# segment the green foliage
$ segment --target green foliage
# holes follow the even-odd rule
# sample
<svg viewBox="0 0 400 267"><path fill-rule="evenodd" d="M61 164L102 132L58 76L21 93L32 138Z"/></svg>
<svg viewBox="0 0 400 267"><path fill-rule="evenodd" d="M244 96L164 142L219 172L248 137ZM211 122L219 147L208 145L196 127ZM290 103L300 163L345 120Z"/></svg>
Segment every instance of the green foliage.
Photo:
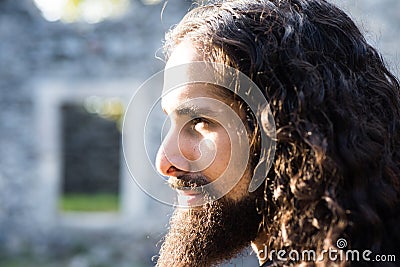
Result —
<svg viewBox="0 0 400 267"><path fill-rule="evenodd" d="M113 212L118 211L119 202L118 195L114 194L107 193L87 194L78 194L64 194L60 199L59 206L60 210L65 211L77 211L96 212L104 211Z"/></svg>
<svg viewBox="0 0 400 267"><path fill-rule="evenodd" d="M119 17L126 13L130 6L130 0L68 0L64 1L44 0L35 0L35 3L42 12L45 18L50 21L55 21L60 20L69 23L83 21L89 23L98 23L108 18Z"/></svg>

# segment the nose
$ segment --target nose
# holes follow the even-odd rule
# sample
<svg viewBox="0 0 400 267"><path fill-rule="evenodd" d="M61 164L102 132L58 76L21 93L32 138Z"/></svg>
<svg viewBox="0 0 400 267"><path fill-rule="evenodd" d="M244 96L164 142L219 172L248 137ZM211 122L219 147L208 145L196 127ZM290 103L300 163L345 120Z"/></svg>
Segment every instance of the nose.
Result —
<svg viewBox="0 0 400 267"><path fill-rule="evenodd" d="M172 176L176 177L184 174L189 171L189 162L187 158L182 154L182 149L180 147L184 149L186 146L183 141L179 146L178 139L177 135L173 132L169 132L166 138L165 138L158 151L156 159L156 164L157 170L161 175L168 176Z"/></svg>
<svg viewBox="0 0 400 267"><path fill-rule="evenodd" d="M157 169L157 170L161 175L166 176L171 176L176 177L185 173L185 171L178 168L174 166L175 165L170 162L173 160L171 160L167 157L163 146L161 146L158 152L156 161Z"/></svg>

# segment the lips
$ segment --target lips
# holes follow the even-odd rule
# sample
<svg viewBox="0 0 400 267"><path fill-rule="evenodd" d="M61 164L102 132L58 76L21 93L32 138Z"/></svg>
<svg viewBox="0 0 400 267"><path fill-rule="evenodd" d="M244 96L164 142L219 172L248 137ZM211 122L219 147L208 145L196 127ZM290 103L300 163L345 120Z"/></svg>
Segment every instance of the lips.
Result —
<svg viewBox="0 0 400 267"><path fill-rule="evenodd" d="M188 207L199 206L204 204L204 198L205 194L203 186L209 183L207 178L203 175L199 173L195 174L191 173L192 174L187 174L176 177L169 177L168 183L171 187L177 191L178 195L178 201L179 205Z"/></svg>
<svg viewBox="0 0 400 267"><path fill-rule="evenodd" d="M203 194L197 190L186 190L178 189L176 190L180 196L192 197L196 196L201 195Z"/></svg>
<svg viewBox="0 0 400 267"><path fill-rule="evenodd" d="M180 189L176 190L178 193L178 201L179 205L184 206L192 206L190 207L202 205L204 201L204 194L197 190L181 190Z"/></svg>

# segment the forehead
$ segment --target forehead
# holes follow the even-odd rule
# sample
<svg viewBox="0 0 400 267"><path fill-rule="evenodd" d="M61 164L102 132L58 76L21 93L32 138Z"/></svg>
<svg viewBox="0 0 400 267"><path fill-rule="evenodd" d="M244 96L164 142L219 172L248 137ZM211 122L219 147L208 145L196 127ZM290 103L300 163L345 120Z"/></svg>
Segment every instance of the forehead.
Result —
<svg viewBox="0 0 400 267"><path fill-rule="evenodd" d="M163 92L161 104L164 111L168 114L170 113L178 107L190 102L205 106L213 102L212 100L208 101L206 100L209 99L218 100L227 103L227 93L224 93L224 90L227 90L211 84L196 82L196 78L193 78L193 73L197 72L196 68L193 69L193 62L198 62L203 60L193 44L190 40L184 40L175 47L166 65L164 75L164 85L165 87ZM179 80L190 81L190 84L185 84L176 88L170 89L169 84L173 84Z"/></svg>
<svg viewBox="0 0 400 267"><path fill-rule="evenodd" d="M178 108L182 109L183 107L188 106L195 106L211 109L213 108L213 103L217 100L222 102L228 104L227 98L223 98L223 89L210 85L199 83L194 83L196 84L185 85L169 91L162 96L161 105L163 109L168 115Z"/></svg>
<svg viewBox="0 0 400 267"><path fill-rule="evenodd" d="M201 61L203 60L201 56L195 48L194 44L189 40L184 40L175 47L172 52L168 60L166 65L166 69L176 66L193 62L197 61Z"/></svg>

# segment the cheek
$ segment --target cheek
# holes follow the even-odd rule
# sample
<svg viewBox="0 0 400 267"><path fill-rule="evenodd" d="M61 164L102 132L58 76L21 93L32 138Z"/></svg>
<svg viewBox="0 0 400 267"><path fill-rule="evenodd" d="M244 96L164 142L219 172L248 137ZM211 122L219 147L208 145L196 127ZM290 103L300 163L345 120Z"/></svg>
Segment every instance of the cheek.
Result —
<svg viewBox="0 0 400 267"><path fill-rule="evenodd" d="M187 160L191 161L195 161L199 159L201 155L199 148L200 139L199 141L198 138L193 138L195 137L185 134L181 134L179 140L179 150L183 157Z"/></svg>
<svg viewBox="0 0 400 267"><path fill-rule="evenodd" d="M216 152L215 154L215 158L213 162L203 173L213 180L218 179L218 177L222 175L228 166L231 159L231 143L228 135L222 131L207 137L209 139L213 141L215 145Z"/></svg>
<svg viewBox="0 0 400 267"><path fill-rule="evenodd" d="M213 181L219 178L226 170L229 166L231 173L233 170L233 175L240 174L244 173L239 182L227 193L226 197L232 200L237 201L241 199L244 196L248 194L247 190L249 185L250 179L248 169L243 170L238 168L238 164L230 164L230 161L235 162L232 158L231 152L232 150L231 146L235 145L235 141L230 142L230 140L227 134L221 134L215 139L215 143L218 150L217 149L216 157L212 165L207 169L203 173Z"/></svg>

